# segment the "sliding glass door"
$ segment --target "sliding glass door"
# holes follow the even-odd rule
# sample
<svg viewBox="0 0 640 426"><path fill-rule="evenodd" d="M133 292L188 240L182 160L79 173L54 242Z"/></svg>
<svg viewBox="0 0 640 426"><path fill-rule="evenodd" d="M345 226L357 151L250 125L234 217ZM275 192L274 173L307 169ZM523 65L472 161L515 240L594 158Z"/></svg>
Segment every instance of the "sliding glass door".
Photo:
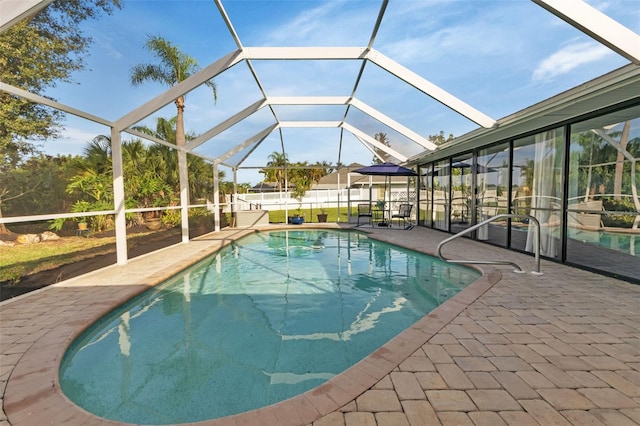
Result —
<svg viewBox="0 0 640 426"><path fill-rule="evenodd" d="M419 195L418 218L418 223L419 225L431 227L433 222L433 201L432 197L433 189L432 181L433 177L433 166L431 164L419 168Z"/></svg>
<svg viewBox="0 0 640 426"><path fill-rule="evenodd" d="M466 153L452 158L451 171L451 195L450 216L451 232L457 233L471 226L473 219L472 215L473 183L473 157L472 153Z"/></svg>
<svg viewBox="0 0 640 426"><path fill-rule="evenodd" d="M548 257L561 258L561 240L563 180L564 137L565 133L563 128L558 128L514 141L512 176L512 213L531 215L539 221L541 226L541 254ZM527 219L512 220L511 237L511 246L516 249L534 252L534 232L533 224Z"/></svg>
<svg viewBox="0 0 640 426"><path fill-rule="evenodd" d="M449 205L450 193L450 163L448 159L443 161L438 162L435 164L433 181L433 223L434 228L446 231L449 231L449 225L450 209Z"/></svg>
<svg viewBox="0 0 640 426"><path fill-rule="evenodd" d="M479 150L476 161L477 166L476 187L476 219L477 223L499 214L509 213L509 143L498 145ZM507 219L500 219L480 228L477 233L477 239L491 242L503 246L507 246Z"/></svg>

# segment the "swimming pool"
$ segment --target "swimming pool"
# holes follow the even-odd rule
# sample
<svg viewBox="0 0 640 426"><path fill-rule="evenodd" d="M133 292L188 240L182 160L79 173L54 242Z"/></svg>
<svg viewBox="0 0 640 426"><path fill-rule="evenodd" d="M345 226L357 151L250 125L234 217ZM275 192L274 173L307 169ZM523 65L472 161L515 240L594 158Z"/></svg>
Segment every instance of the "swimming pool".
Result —
<svg viewBox="0 0 640 426"><path fill-rule="evenodd" d="M609 232L598 230L581 230L569 228L568 233L569 238L577 240L604 248L635 256L640 258L640 234L620 233Z"/></svg>
<svg viewBox="0 0 640 426"><path fill-rule="evenodd" d="M340 231L279 231L250 235L112 312L90 328L69 347L61 365L60 378L62 391L75 403L96 415L123 422L146 424L184 423L216 418L250 410L286 399L319 385L362 359L437 306L480 276L476 271L368 238L364 233Z"/></svg>

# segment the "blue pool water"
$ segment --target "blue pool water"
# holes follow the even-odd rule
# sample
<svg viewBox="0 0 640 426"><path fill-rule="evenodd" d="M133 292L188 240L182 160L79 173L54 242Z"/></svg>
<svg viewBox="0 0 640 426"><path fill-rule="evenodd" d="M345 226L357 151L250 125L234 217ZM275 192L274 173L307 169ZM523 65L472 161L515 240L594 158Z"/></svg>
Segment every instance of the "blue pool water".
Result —
<svg viewBox="0 0 640 426"><path fill-rule="evenodd" d="M603 231L581 230L573 229L569 228L568 233L569 237L586 243L593 244L600 247L624 253L633 256L640 257L640 234L620 233L615 233Z"/></svg>
<svg viewBox="0 0 640 426"><path fill-rule="evenodd" d="M96 415L119 421L142 424L184 423L216 418L255 409L289 398L319 385L362 359L480 276L476 271L368 238L359 232L309 230L259 233L248 236L117 309L95 324L74 342L64 357L60 372L61 389L75 403Z"/></svg>

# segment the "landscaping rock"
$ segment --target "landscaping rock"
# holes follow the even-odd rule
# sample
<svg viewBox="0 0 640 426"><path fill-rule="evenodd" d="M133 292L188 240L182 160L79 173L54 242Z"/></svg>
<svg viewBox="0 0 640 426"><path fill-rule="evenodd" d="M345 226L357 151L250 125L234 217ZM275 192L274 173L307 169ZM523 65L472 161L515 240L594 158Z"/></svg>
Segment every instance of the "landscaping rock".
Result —
<svg viewBox="0 0 640 426"><path fill-rule="evenodd" d="M40 239L41 241L58 240L61 238L56 234L50 231L46 231L40 234Z"/></svg>
<svg viewBox="0 0 640 426"><path fill-rule="evenodd" d="M32 244L37 243L41 241L41 238L39 234L21 234L16 238L16 242L22 244Z"/></svg>

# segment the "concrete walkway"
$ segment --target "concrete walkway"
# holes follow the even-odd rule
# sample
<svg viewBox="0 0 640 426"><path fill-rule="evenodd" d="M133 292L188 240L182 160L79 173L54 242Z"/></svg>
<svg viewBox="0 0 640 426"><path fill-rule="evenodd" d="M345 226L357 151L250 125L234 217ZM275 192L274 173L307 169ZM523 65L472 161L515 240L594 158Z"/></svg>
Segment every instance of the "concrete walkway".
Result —
<svg viewBox="0 0 640 426"><path fill-rule="evenodd" d="M545 261L541 262L544 276L514 274L509 267L483 267L484 276L361 362L321 386L295 398L259 410L199 424L214 425L421 425L640 425L640 286ZM81 331L110 309L252 230L227 230L130 261L126 266L112 266L0 304L0 388L3 398L0 425L114 425L119 424L92 416L69 402L59 390L58 366L66 348ZM377 238L431 254L446 234L417 227L410 231L363 228ZM533 258L464 239L448 244L444 254L455 258L510 259L532 270Z"/></svg>

